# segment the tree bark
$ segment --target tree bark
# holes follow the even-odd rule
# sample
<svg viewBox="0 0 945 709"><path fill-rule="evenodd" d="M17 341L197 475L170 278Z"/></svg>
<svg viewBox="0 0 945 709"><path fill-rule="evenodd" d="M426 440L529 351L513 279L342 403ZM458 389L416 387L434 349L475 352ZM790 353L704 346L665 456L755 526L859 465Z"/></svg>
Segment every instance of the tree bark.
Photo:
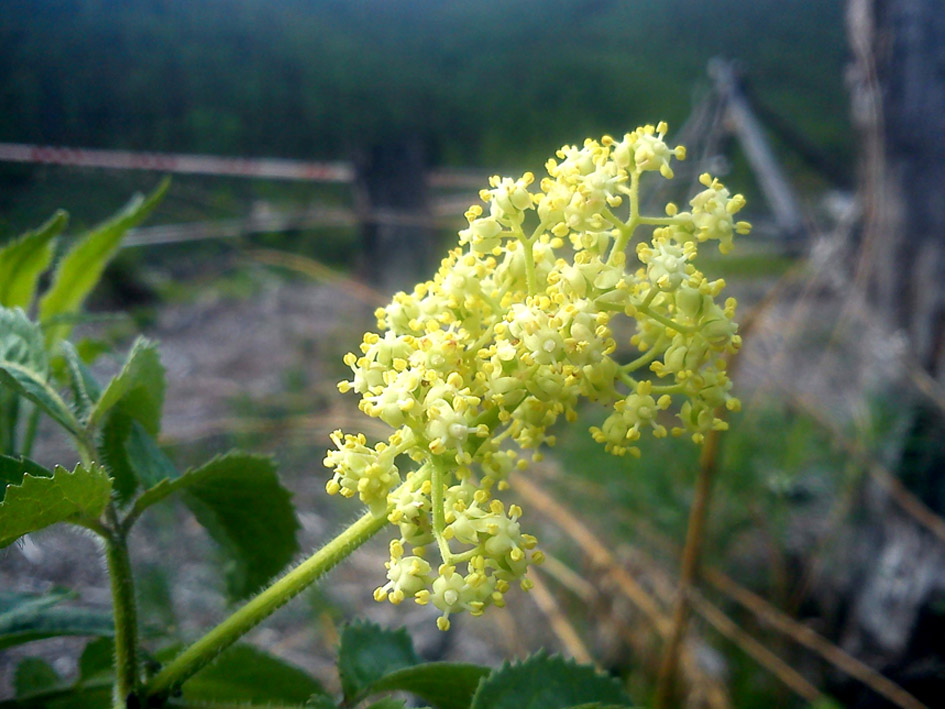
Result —
<svg viewBox="0 0 945 709"><path fill-rule="evenodd" d="M890 329L904 333L912 359L930 376L945 383L945 8L940 0L847 0L847 29L854 62L849 75L854 123L860 135L858 194L863 214L855 265L856 285L864 291L874 312ZM883 489L867 484L863 497L864 513L852 530L846 558L853 566L845 573L843 647L881 670L932 707L945 692L945 613L940 607L945 595L945 546L892 503ZM897 391L893 399L908 408L910 424L904 440L890 451L888 463L910 489L940 514L945 510L945 421L942 411L917 398L911 400ZM844 697L848 706L887 706L852 690Z"/></svg>
<svg viewBox="0 0 945 709"><path fill-rule="evenodd" d="M355 185L356 207L361 219L362 245L361 273L376 289L386 292L411 288L415 283L431 278L437 257L426 176L427 171L426 152L420 137L410 135L362 150L355 155L356 177Z"/></svg>
<svg viewBox="0 0 945 709"><path fill-rule="evenodd" d="M854 57L851 79L853 118L861 136L862 157L859 172L859 193L865 213L857 275L878 311L892 327L906 331L913 356L929 374L945 382L945 174L945 7L940 0L850 0L848 4L848 30Z"/></svg>

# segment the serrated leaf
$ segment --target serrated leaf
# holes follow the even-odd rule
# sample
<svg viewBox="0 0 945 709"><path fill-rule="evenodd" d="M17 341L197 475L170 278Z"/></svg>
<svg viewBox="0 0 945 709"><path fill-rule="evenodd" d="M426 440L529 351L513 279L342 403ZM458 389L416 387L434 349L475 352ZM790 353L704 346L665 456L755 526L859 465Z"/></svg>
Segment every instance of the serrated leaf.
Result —
<svg viewBox="0 0 945 709"><path fill-rule="evenodd" d="M27 657L17 665L14 677L14 689L17 697L40 691L46 690L59 684L60 678L51 665L41 658L33 657Z"/></svg>
<svg viewBox="0 0 945 709"><path fill-rule="evenodd" d="M117 251L122 238L127 231L142 222L158 204L169 186L169 180L165 179L148 197L137 194L116 214L81 237L57 265L51 287L41 300L39 308L40 321L49 325L46 333L47 343L66 338L73 327L68 322L52 324L53 318L77 312L88 295L98 282L105 267Z"/></svg>
<svg viewBox="0 0 945 709"><path fill-rule="evenodd" d="M6 592L0 593L0 649L44 638L67 635L111 636L114 631L111 614L82 608L58 606L63 601L71 598L75 595L61 590L47 594L23 594Z"/></svg>
<svg viewBox="0 0 945 709"><path fill-rule="evenodd" d="M279 482L273 462L269 458L233 452L209 462L174 479L165 479L143 493L135 502L132 514L136 516L148 507L179 491L184 492L184 501L214 539L233 560L227 574L228 591L233 598L242 598L256 590L288 564L298 549L296 533L299 528L291 501L291 495Z"/></svg>
<svg viewBox="0 0 945 709"><path fill-rule="evenodd" d="M549 656L540 652L520 663L512 664L507 663L493 672L481 682L474 696L470 709L566 709L575 705L599 703L626 706L632 704L618 682L612 678L599 673L593 667L580 665L557 656Z"/></svg>
<svg viewBox="0 0 945 709"><path fill-rule="evenodd" d="M155 345L144 338L137 338L122 369L109 383L92 408L89 418L89 425L94 426L98 425L108 411L117 406L127 415L140 422L147 432L154 436L159 433L165 386L165 371L161 363L158 351Z"/></svg>
<svg viewBox="0 0 945 709"><path fill-rule="evenodd" d="M166 478L178 478L178 472L173 463L161 449L158 444L141 424L119 410L113 410L106 417L99 444L99 449L114 480L114 485L119 501L124 502L132 496L139 485L147 489L153 487Z"/></svg>
<svg viewBox="0 0 945 709"><path fill-rule="evenodd" d="M49 364L40 327L28 319L21 309L0 308L0 386L4 386L39 405L52 417L72 432L78 432L79 426L71 410L48 382Z"/></svg>
<svg viewBox="0 0 945 709"><path fill-rule="evenodd" d="M65 227L68 221L67 213L60 210L36 230L24 234L0 249L0 306L29 308L33 301L39 277L50 264L53 254L53 240Z"/></svg>
<svg viewBox="0 0 945 709"><path fill-rule="evenodd" d="M102 466L93 465L88 468L80 464L71 472L59 466L55 468L51 477L42 477L25 474L20 485L7 485L5 498L0 503L0 548L7 546L20 537L59 522L79 522L97 519L101 515L109 501L111 492L111 480Z"/></svg>
<svg viewBox="0 0 945 709"><path fill-rule="evenodd" d="M459 663L434 662L401 669L387 674L369 687L368 694L381 691L406 691L416 695L439 709L467 709L481 679L491 672L490 668L471 664Z"/></svg>
<svg viewBox="0 0 945 709"><path fill-rule="evenodd" d="M35 477L52 477L52 471L27 458L0 455L0 503L5 498L7 485L19 485L22 481L24 475L29 474Z"/></svg>
<svg viewBox="0 0 945 709"><path fill-rule="evenodd" d="M393 672L419 664L419 659L414 650L411 639L404 629L394 630L385 629L369 621L357 621L346 626L342 633L339 651L338 666L344 697L351 704L369 692L372 685Z"/></svg>
<svg viewBox="0 0 945 709"><path fill-rule="evenodd" d="M62 341L61 348L63 357L73 398L73 409L80 423L88 418L93 402L101 396L100 388L92 373L82 361L73 345L67 341Z"/></svg>
<svg viewBox="0 0 945 709"><path fill-rule="evenodd" d="M183 698L188 701L243 702L273 703L277 702L302 704L313 695L326 695L325 690L319 682L303 671L270 654L249 645L236 645L224 652L215 662L196 674L182 686Z"/></svg>

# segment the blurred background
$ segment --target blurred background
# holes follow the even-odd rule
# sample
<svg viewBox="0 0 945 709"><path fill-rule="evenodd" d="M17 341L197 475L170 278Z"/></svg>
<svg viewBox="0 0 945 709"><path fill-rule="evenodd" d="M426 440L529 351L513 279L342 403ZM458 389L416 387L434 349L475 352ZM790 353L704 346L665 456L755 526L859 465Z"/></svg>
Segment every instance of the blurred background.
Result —
<svg viewBox="0 0 945 709"><path fill-rule="evenodd" d="M549 557L533 591L481 620L462 618L450 634L437 632L426 610L380 606L369 595L383 576L381 539L251 636L254 642L335 682L330 673L339 624L358 614L410 628L425 656L495 663L546 646L624 677L643 703L666 671L666 647L677 647L675 702L690 707L940 707L945 693L945 52L945 15L938 0L517 0L204 0L5 0L0 6L0 243L34 227L60 207L71 212L70 233L80 233L171 172L171 190L147 224L133 232L96 293L80 336L105 353L96 366L109 372L137 331L159 340L169 379L162 443L182 468L235 445L275 455L300 512L302 547L314 547L356 511L324 495L323 457L331 429L364 430L354 397L337 395L344 353L355 347L389 293L431 275L489 175L537 171L559 145L667 119L671 141L690 148L676 180L691 194L698 173L709 170L746 196L754 232L725 260L705 253L699 268L726 281L739 300L745 348L732 366L743 409L724 436L703 451L679 441L651 441L641 461L609 457L586 433L604 414L589 407L580 424L562 427L557 448L513 485ZM213 576L215 550L184 508L154 509L132 541L143 613L186 638L225 614L224 584ZM92 540L54 528L0 553L0 586L33 592L67 584L88 604L109 606L108 587ZM11 669L23 655L42 655L69 676L82 642L51 639L0 655L0 697L10 692ZM698 567L681 573L680 556L694 499L706 514ZM35 457L42 463L68 462L69 451L51 430L42 431ZM679 194L645 194L652 211Z"/></svg>

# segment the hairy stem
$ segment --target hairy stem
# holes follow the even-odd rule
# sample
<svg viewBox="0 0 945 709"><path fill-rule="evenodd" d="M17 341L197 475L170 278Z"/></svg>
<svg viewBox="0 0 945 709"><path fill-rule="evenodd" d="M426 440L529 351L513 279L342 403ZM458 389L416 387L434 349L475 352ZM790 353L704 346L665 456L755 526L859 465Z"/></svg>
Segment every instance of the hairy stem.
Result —
<svg viewBox="0 0 945 709"><path fill-rule="evenodd" d="M377 516L368 512L294 569L275 582L186 649L158 673L148 684L145 691L146 696L166 695L210 662L220 653L343 560L380 530L387 522L386 515Z"/></svg>
<svg viewBox="0 0 945 709"><path fill-rule="evenodd" d="M129 698L133 696L138 689L137 632L137 614L133 578L125 535L118 530L117 519L114 507L108 506L107 515L113 526L106 538L106 557L112 594L115 629L115 663L116 673L114 687L114 704L116 709L129 706Z"/></svg>

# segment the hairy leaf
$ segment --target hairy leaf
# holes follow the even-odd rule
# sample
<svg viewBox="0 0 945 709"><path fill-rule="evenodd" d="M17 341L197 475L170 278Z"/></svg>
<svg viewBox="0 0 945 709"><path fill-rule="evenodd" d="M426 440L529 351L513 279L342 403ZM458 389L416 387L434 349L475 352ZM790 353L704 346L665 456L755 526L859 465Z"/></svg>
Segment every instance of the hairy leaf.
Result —
<svg viewBox="0 0 945 709"><path fill-rule="evenodd" d="M154 436L159 433L165 386L165 374L156 346L143 337L137 339L122 369L108 384L106 388L92 408L89 419L89 425L98 425L108 411L117 406L121 408L123 412L141 423L147 432Z"/></svg>
<svg viewBox="0 0 945 709"><path fill-rule="evenodd" d="M94 465L87 468L80 464L71 472L57 465L51 477L25 474L20 485L7 485L5 497L0 504L0 548L8 545L20 537L59 522L78 522L94 520L101 515L109 501L111 492L111 481L103 467Z"/></svg>
<svg viewBox="0 0 945 709"><path fill-rule="evenodd" d="M7 387L18 395L28 398L45 410L49 415L71 431L78 432L79 425L72 411L48 382L49 364L40 327L28 319L21 309L0 308L0 387Z"/></svg>
<svg viewBox="0 0 945 709"><path fill-rule="evenodd" d="M60 603L75 596L63 590L41 595L0 592L0 649L44 638L65 635L112 636L114 631L111 614L83 608L61 607Z"/></svg>
<svg viewBox="0 0 945 709"><path fill-rule="evenodd" d="M473 698L471 709L566 709L572 706L598 702L607 705L630 706L631 702L615 679L598 673L593 667L580 665L557 656L550 656L540 652L520 663L512 664L507 663L493 672L481 682Z"/></svg>
<svg viewBox="0 0 945 709"><path fill-rule="evenodd" d="M325 690L319 682L303 671L282 660L249 645L237 645L225 651L213 664L199 672L182 686L184 700L196 702L205 701L240 703L248 702L269 703L303 703L313 695L326 695Z"/></svg>
<svg viewBox="0 0 945 709"><path fill-rule="evenodd" d="M136 500L133 513L137 514L175 492L183 491L185 502L202 524L233 561L227 578L229 595L239 598L249 595L286 566L298 549L296 534L299 527L291 502L291 494L279 483L274 464L269 458L233 452L209 462L174 479L165 479L146 491Z"/></svg>
<svg viewBox="0 0 945 709"><path fill-rule="evenodd" d="M85 422L89 415L93 401L97 400L101 394L100 388L92 373L81 359L75 347L69 341L62 341L61 348L66 367L70 387L72 391L74 410L81 424Z"/></svg>
<svg viewBox="0 0 945 709"><path fill-rule="evenodd" d="M50 264L53 254L53 240L65 227L68 221L67 213L60 210L36 230L24 234L0 249L0 305L8 307L20 307L28 310L34 299L38 279Z"/></svg>
<svg viewBox="0 0 945 709"><path fill-rule="evenodd" d="M490 673L490 668L471 664L459 663L435 662L408 667L389 673L371 685L368 693L383 691L406 691L416 695L439 709L467 709L481 679Z"/></svg>
<svg viewBox="0 0 945 709"><path fill-rule="evenodd" d="M52 322L62 316L76 313L99 280L105 267L117 251L121 240L125 233L145 219L161 200L169 185L169 180L165 179L148 197L136 195L118 213L83 236L79 240L57 265L52 285L40 302L39 311L40 321L47 325L47 341L52 342L67 337L72 327L71 322Z"/></svg>
<svg viewBox="0 0 945 709"><path fill-rule="evenodd" d="M351 703L370 692L372 685L391 673L418 664L419 660L414 650L411 639L404 629L388 630L368 621L357 621L346 626L342 632L338 662L338 667L345 699Z"/></svg>

